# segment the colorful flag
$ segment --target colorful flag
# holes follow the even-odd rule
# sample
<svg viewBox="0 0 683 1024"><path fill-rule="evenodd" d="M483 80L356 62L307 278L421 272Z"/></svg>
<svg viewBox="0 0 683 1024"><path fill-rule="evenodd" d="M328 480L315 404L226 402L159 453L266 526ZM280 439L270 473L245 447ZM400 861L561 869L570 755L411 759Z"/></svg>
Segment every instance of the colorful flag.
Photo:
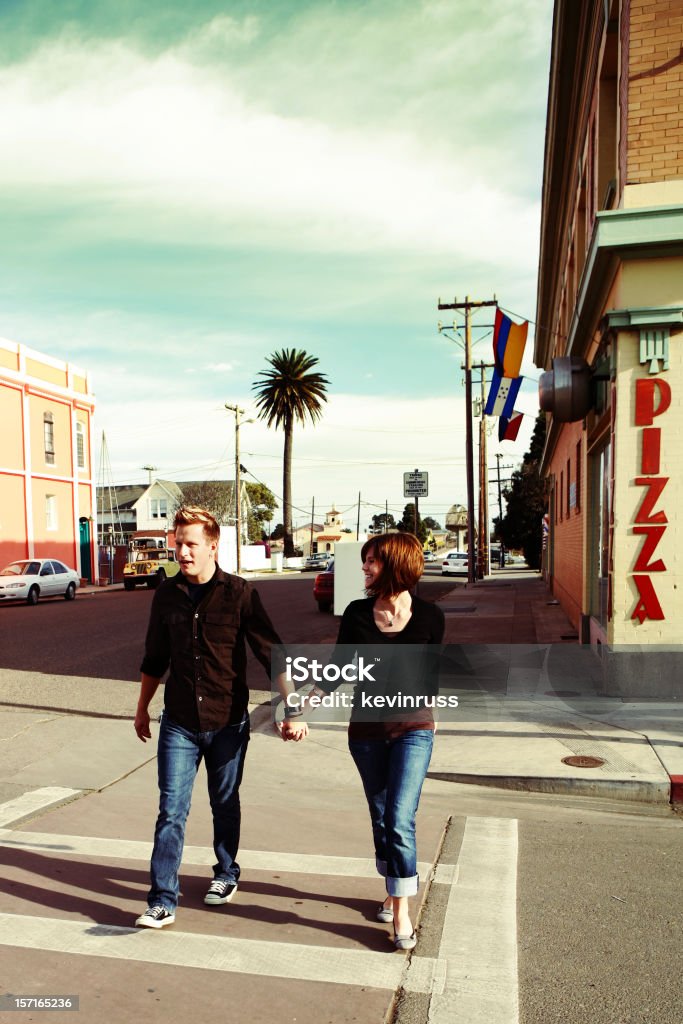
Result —
<svg viewBox="0 0 683 1024"><path fill-rule="evenodd" d="M519 375L528 331L528 321L518 325L496 308L493 347L495 365L503 377L515 378Z"/></svg>
<svg viewBox="0 0 683 1024"><path fill-rule="evenodd" d="M523 418L523 413L514 411L511 417L507 418L501 416L499 420L499 441L507 440L512 441L516 440Z"/></svg>
<svg viewBox="0 0 683 1024"><path fill-rule="evenodd" d="M521 385L523 378L519 377L513 379L502 376L498 370L494 369L489 393L484 412L486 416L501 416L509 419L513 415L514 407Z"/></svg>

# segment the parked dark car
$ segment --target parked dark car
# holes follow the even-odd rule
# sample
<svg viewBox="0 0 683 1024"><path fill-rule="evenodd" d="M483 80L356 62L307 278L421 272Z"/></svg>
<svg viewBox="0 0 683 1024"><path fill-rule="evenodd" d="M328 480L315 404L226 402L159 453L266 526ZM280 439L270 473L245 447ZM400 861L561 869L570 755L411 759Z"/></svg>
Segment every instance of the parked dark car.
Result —
<svg viewBox="0 0 683 1024"><path fill-rule="evenodd" d="M334 596L334 561L331 560L326 570L316 576L313 588L313 595L321 612L327 612L331 610L333 606Z"/></svg>

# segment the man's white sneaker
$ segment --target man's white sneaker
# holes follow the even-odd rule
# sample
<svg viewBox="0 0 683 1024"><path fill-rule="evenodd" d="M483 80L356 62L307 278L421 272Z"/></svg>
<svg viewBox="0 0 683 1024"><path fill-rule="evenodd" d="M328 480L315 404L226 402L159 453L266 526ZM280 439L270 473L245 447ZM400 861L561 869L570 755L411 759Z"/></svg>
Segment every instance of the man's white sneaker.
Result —
<svg viewBox="0 0 683 1024"><path fill-rule="evenodd" d="M237 884L233 882L223 879L214 879L210 884L204 899L204 903L210 905L216 905L225 904L231 901L237 889Z"/></svg>
<svg viewBox="0 0 683 1024"><path fill-rule="evenodd" d="M136 926L160 929L175 922L175 913L168 911L163 905L156 905L149 908L140 916L135 921Z"/></svg>

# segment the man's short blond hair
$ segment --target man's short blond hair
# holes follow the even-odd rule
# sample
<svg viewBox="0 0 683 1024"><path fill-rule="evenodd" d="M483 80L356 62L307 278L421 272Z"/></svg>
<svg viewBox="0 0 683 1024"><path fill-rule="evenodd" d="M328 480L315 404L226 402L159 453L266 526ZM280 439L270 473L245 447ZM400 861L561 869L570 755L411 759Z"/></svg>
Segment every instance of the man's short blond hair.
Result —
<svg viewBox="0 0 683 1024"><path fill-rule="evenodd" d="M181 526L199 524L203 525L203 532L205 537L208 541L218 543L220 536L220 528L218 523L214 516L207 510L197 506L183 506L177 510L174 520L174 530Z"/></svg>

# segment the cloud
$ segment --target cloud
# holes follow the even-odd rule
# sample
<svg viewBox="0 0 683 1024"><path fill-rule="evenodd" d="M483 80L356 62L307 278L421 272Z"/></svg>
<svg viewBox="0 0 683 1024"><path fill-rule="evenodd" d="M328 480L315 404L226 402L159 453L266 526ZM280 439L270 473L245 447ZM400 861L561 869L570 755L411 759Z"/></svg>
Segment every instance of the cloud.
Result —
<svg viewBox="0 0 683 1024"><path fill-rule="evenodd" d="M430 471L430 512L464 499L464 440L461 353L436 333L437 297L497 294L505 305L533 318L551 6L544 0L457 0L382 0L233 5L228 16L219 0L190 5L173 0L79 2L69 6L70 22L41 1L21 3L21 32L0 9L0 49L12 59L0 67L0 213L12 242L0 257L1 333L91 370L97 399L97 432L106 429L117 481L145 479L139 464L150 460L172 479L231 474L234 425L223 404L251 402L250 386L270 351L299 346L316 355L333 383L322 426L297 431L295 438L295 502L336 502L403 505L402 472L417 466ZM244 464L279 494L283 438L260 423L243 429ZM534 409L534 385L531 381L521 397Z"/></svg>
<svg viewBox="0 0 683 1024"><path fill-rule="evenodd" d="M430 40L442 37L438 10L428 4L415 13L387 20L380 5L366 17L357 9L334 17L328 7L306 12L285 40L267 39L261 56L258 20L219 18L201 27L183 43L150 59L125 40L81 41L70 36L48 42L24 61L0 71L0 144L5 155L0 172L0 188L78 191L99 208L99 227L135 238L143 232L167 239L222 235L222 244L320 251L412 250L466 254L470 260L486 260L495 252L500 263L533 265L538 227L538 201L506 190L499 168L475 171L467 152L481 153L482 125L463 121L463 106L451 95L448 117L443 107L448 90L442 86L432 99L445 118L430 141L420 127L426 96L436 88L435 73L428 74L426 94L417 87L417 75L426 72ZM419 23L424 37L408 44L407 75L392 112L388 91L398 86L400 64L390 44ZM236 40L241 58L234 67L198 61L208 46L226 45ZM331 30L336 41L335 68L326 80L321 64L330 47L322 44ZM333 93L336 101L303 104L302 96ZM309 76L318 70L321 85L316 91ZM477 105L478 90L468 93Z"/></svg>
<svg viewBox="0 0 683 1024"><path fill-rule="evenodd" d="M318 425L295 429L293 499L299 518L306 515L314 497L317 509L334 501L355 522L355 510L360 490L363 516L367 520L388 501L390 511L400 514L407 500L403 495L403 473L418 467L429 474L429 495L421 504L424 514L443 518L452 503L466 504L464 399L397 399L377 394L369 396L333 394ZM234 461L234 421L224 409L195 397L183 400L183 431L175 432L172 426L177 422L167 401L151 396L145 401L124 401L115 409L100 410L98 425L105 430L116 483L128 483L146 479L141 467L145 460L152 460L160 477L174 479L226 479L232 477ZM264 481L278 497L282 492L282 432L268 429L261 420L244 424L241 433L241 461L250 471L246 479ZM503 451L505 463L517 462L528 445L535 417L527 416L517 443L498 446L495 431L489 443L489 465L495 465L495 451ZM237 398L246 410L245 420L254 414L249 394ZM475 445L475 469L478 462L478 445ZM135 432L128 429L131 422L136 424Z"/></svg>

